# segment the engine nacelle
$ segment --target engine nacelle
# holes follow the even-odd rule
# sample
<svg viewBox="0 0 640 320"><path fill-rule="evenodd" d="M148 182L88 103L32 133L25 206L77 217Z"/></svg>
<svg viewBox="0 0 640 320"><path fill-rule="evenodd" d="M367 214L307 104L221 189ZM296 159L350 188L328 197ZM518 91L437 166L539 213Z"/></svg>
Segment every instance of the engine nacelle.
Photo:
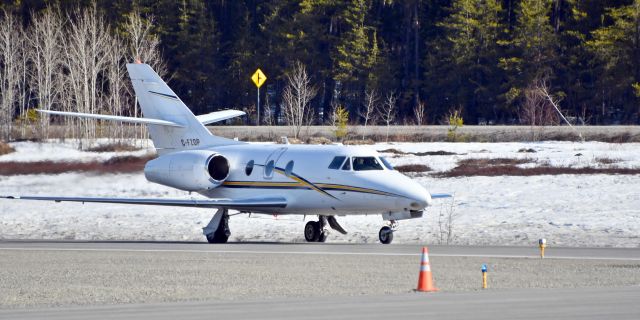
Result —
<svg viewBox="0 0 640 320"><path fill-rule="evenodd" d="M221 185L228 177L230 169L229 161L224 156L210 151L198 150L192 150L168 154L147 162L144 170L145 176L149 181L187 191L200 191L212 189Z"/></svg>

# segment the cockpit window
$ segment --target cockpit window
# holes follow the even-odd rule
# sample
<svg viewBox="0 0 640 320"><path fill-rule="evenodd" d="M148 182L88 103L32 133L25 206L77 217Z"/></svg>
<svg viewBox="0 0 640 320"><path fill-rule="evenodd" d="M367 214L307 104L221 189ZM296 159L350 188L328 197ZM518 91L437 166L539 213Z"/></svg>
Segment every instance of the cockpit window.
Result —
<svg viewBox="0 0 640 320"><path fill-rule="evenodd" d="M380 157L381 162L383 163L386 168L390 170L394 170L394 168L385 157Z"/></svg>
<svg viewBox="0 0 640 320"><path fill-rule="evenodd" d="M348 158L347 159L343 166L342 165L342 170L351 170L351 160L352 159Z"/></svg>
<svg viewBox="0 0 640 320"><path fill-rule="evenodd" d="M383 170L382 166L381 165L378 160L374 157L353 157L353 167L355 171L376 170Z"/></svg>
<svg viewBox="0 0 640 320"><path fill-rule="evenodd" d="M340 169L340 167L344 161L346 157L347 156L336 156L332 161L329 166L328 168L331 169Z"/></svg>

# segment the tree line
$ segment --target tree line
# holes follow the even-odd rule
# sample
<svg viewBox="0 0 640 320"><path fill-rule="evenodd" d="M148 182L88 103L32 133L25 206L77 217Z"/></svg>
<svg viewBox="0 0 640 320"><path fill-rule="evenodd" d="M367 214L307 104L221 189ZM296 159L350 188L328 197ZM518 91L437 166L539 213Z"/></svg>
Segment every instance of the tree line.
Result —
<svg viewBox="0 0 640 320"><path fill-rule="evenodd" d="M131 45L130 18L133 12L149 29L145 36L156 40L156 60L163 65L170 85L196 114L227 108L243 109L253 114L256 109L256 89L249 77L259 67L269 78L261 90L261 117L279 125L293 120L286 107L290 94L291 76L298 65L306 68L310 93L308 114L314 124L329 124L338 106L348 110L351 122L364 124L383 123L430 124L443 122L453 113L461 114L467 124L504 123L508 124L531 123L532 106L551 108L545 99L534 99L542 86L568 119L589 124L639 123L640 74L640 0L299 0L259 1L255 0L109 1L4 1L2 7L7 13L2 25L10 15L19 27L30 30L43 13L60 10L66 30L73 28L74 10L95 8L95 14L107 27L106 35ZM96 94L96 101L83 101L95 90L112 92L110 83L101 74L97 79L106 83L83 97L59 104L60 109L80 103L79 110L90 110L105 101L107 95ZM6 93L3 79L2 101L31 100L25 106L47 106L47 96L36 95L32 79L27 88L33 95L25 99L18 89L18 98ZM542 110L536 124L556 123L558 118ZM386 110L390 97L395 107L394 113L374 112L367 109ZM61 42L63 53L71 49L70 37ZM134 109L129 89L121 91L129 99L126 105ZM3 38L1 49L5 58L10 46ZM63 64L61 75L68 78L70 65ZM137 56L126 50L127 62ZM256 122L254 116L247 119L247 124ZM1 60L0 67L7 69L5 60ZM16 105L17 115L25 108Z"/></svg>

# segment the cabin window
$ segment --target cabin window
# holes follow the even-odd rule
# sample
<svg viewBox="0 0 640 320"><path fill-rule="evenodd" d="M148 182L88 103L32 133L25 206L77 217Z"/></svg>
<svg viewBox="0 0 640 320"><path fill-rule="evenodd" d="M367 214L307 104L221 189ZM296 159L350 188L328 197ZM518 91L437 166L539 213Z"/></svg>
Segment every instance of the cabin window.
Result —
<svg viewBox="0 0 640 320"><path fill-rule="evenodd" d="M349 158L347 158L346 161L342 167L342 170L351 170L351 159Z"/></svg>
<svg viewBox="0 0 640 320"><path fill-rule="evenodd" d="M380 157L381 162L383 163L386 168L390 170L394 170L394 168L385 157Z"/></svg>
<svg viewBox="0 0 640 320"><path fill-rule="evenodd" d="M340 169L341 166L346 158L345 156L336 156L332 161L329 166L328 168L331 169Z"/></svg>
<svg viewBox="0 0 640 320"><path fill-rule="evenodd" d="M288 178L289 177L292 175L292 171L294 166L294 161L292 160L288 162L285 168L285 174Z"/></svg>
<svg viewBox="0 0 640 320"><path fill-rule="evenodd" d="M265 169L264 173L265 177L269 178L272 177L273 172L275 165L274 160L270 160L266 165L264 171Z"/></svg>
<svg viewBox="0 0 640 320"><path fill-rule="evenodd" d="M246 175L249 176L250 176L253 170L254 166L254 160L250 160L247 164L245 170Z"/></svg>
<svg viewBox="0 0 640 320"><path fill-rule="evenodd" d="M383 169L379 161L374 157L353 157L353 169L356 171L379 170L383 170Z"/></svg>

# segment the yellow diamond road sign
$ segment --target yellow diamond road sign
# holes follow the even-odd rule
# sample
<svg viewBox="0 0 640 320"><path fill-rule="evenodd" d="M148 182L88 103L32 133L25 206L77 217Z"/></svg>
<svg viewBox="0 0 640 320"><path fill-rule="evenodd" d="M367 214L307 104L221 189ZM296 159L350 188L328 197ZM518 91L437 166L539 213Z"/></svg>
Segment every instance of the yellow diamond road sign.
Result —
<svg viewBox="0 0 640 320"><path fill-rule="evenodd" d="M255 85L259 88L263 85L267 78L265 74L259 69L258 68L254 74L253 74L251 78Z"/></svg>

